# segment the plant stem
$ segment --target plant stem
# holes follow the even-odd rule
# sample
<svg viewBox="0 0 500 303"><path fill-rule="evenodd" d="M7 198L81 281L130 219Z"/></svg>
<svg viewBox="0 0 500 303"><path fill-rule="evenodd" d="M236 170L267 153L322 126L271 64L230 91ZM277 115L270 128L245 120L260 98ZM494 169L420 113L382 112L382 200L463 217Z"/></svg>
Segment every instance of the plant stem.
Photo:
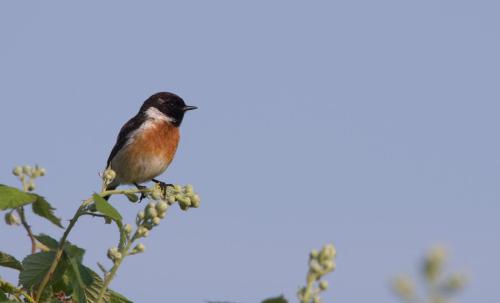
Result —
<svg viewBox="0 0 500 303"><path fill-rule="evenodd" d="M24 210L24 207L18 207L17 209L17 213L19 214L21 221L22 225L27 232L29 239L30 237L31 245L31 252L33 255L36 251L36 240L30 226L27 222Z"/></svg>
<svg viewBox="0 0 500 303"><path fill-rule="evenodd" d="M113 279L116 274L116 273L122 262L128 254L128 253L133 242L136 238L137 233L124 247L120 250L120 252L122 256L120 259L115 260L114 264L110 271L105 275L104 280L103 286L100 290L96 303L102 303L104 298L104 296L107 290L109 285ZM124 232L121 228L119 233L123 234Z"/></svg>

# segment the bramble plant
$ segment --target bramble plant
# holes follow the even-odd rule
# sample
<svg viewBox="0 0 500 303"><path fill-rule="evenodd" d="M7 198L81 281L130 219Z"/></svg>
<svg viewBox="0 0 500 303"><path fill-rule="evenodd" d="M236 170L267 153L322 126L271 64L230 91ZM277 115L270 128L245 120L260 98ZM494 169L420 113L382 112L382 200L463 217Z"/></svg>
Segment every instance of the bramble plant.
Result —
<svg viewBox="0 0 500 303"><path fill-rule="evenodd" d="M126 303L131 301L115 291L109 289L110 284L123 261L126 257L144 252L146 247L138 241L147 236L165 217L169 208L177 202L183 211L200 206L200 199L191 185L183 186L175 185L164 188L158 185L142 189L105 190L114 178L116 173L109 169L102 173L103 183L102 190L85 200L78 208L59 241L43 233L35 234L28 223L25 209L30 204L33 212L63 229L61 221L54 213L54 208L45 198L35 193L35 179L45 175L45 169L35 166L19 166L13 169L13 174L18 177L22 184L22 190L4 185L0 185L0 211L6 211L5 220L8 225L14 226L21 225L27 232L31 245L31 253L21 261L4 252L0 252L0 266L12 268L19 271L18 287L0 278L0 303L20 302L41 303L71 302L82 303ZM108 248L107 255L112 262L112 267L108 270L103 265L97 264L103 273L102 277L82 263L85 250L68 241L69 234L82 216L103 217L106 224L115 223L119 233L119 241L116 247ZM137 214L134 225L124 223L121 215L105 198L115 195L124 195L133 203L139 201L138 194L146 196L152 201Z"/></svg>
<svg viewBox="0 0 500 303"><path fill-rule="evenodd" d="M423 261L422 268L422 274L426 292L424 296L418 296L415 284L411 278L402 275L394 279L392 285L393 292L404 302L413 303L427 302L430 303L445 303L452 302L450 298L463 289L467 281L465 274L455 273L448 275L444 275L444 267L447 257L446 250L440 246L436 246L428 251Z"/></svg>

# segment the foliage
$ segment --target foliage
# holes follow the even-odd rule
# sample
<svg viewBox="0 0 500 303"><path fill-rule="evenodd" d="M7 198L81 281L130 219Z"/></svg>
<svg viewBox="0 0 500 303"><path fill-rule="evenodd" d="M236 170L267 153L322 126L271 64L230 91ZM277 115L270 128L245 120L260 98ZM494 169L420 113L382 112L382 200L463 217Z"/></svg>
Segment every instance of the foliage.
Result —
<svg viewBox="0 0 500 303"><path fill-rule="evenodd" d="M16 302L45 303L69 302L82 303L130 303L131 301L121 294L108 288L125 257L145 252L145 245L137 242L148 235L165 217L168 209L176 202L182 210L199 207L200 199L191 186L164 186L156 185L150 188L118 190L106 190L107 186L116 175L112 170L106 170L103 174L103 187L99 193L95 193L81 204L78 208L59 241L46 234L34 234L27 222L25 207L31 203L33 213L62 228L61 219L56 216L54 207L43 197L34 193L35 187L35 179L45 175L45 168L25 166L14 168L13 173L22 182L22 189L0 184L0 210L5 211L5 220L8 225L14 226L21 225L27 232L32 245L31 253L24 257L22 262L5 252L0 252L0 267L7 267L19 271L18 287L0 278L0 303ZM67 241L68 236L82 215L103 218L107 223L115 222L120 236L118 245L109 249L107 254L113 265L109 270L98 264L103 273L103 278L83 263L85 250ZM148 204L138 214L135 221L135 228L130 224L124 224L122 214L104 198L114 195L124 195L132 202L138 202L138 193L154 201Z"/></svg>
<svg viewBox="0 0 500 303"><path fill-rule="evenodd" d="M452 302L450 298L463 289L467 280L464 274L456 273L445 275L444 271L444 267L447 257L446 250L440 246L436 246L427 253L422 262L421 271L424 283L424 288L428 292L422 295L418 294L414 281L406 275L401 275L393 280L392 285L392 290L402 301L416 303L420 302L439 303L445 303Z"/></svg>

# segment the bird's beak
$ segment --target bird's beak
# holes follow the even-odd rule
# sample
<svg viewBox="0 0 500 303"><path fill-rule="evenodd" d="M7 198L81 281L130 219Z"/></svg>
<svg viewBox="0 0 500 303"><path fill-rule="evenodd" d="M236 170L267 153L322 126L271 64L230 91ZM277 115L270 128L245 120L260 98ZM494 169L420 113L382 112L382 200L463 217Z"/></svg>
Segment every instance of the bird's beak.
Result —
<svg viewBox="0 0 500 303"><path fill-rule="evenodd" d="M197 109L197 107L195 106L184 106L183 109L184 112L191 110Z"/></svg>

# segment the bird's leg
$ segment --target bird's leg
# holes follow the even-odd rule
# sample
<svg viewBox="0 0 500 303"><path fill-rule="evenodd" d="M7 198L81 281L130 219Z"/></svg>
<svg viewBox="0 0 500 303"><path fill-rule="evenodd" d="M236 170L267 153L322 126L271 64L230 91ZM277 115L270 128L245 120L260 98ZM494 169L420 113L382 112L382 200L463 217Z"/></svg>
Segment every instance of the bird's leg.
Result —
<svg viewBox="0 0 500 303"><path fill-rule="evenodd" d="M173 184L168 184L156 179L152 179L152 181L158 184L163 193L166 193L166 188L169 186L173 186Z"/></svg>
<svg viewBox="0 0 500 303"><path fill-rule="evenodd" d="M143 190L147 188L148 187L141 185L140 185L136 183L133 184L138 188L136 189ZM141 192L140 199L139 198L139 203L142 202L143 199L147 197L146 196L144 192Z"/></svg>

